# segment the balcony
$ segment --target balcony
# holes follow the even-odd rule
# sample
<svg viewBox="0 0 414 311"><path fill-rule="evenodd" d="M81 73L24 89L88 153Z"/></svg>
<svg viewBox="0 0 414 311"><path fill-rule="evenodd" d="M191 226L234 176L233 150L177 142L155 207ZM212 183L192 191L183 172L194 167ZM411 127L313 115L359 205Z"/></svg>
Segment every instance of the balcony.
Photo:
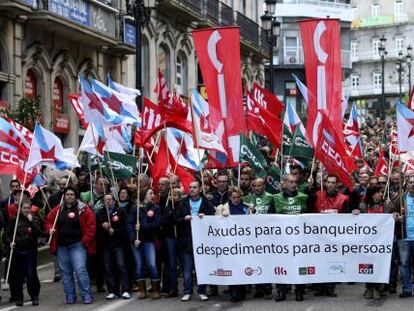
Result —
<svg viewBox="0 0 414 311"><path fill-rule="evenodd" d="M34 6L34 0L1 0L0 3L0 11L5 11L9 14L12 13L17 15L23 13L28 12L26 13L31 12L31 11Z"/></svg>
<svg viewBox="0 0 414 311"><path fill-rule="evenodd" d="M352 9L350 4L347 4L342 1L335 0L331 1L315 0L284 0L280 3L277 3L276 8L277 16L284 17L292 17L296 18L298 17L319 18L322 16L330 16L330 18L337 18L343 21L350 22L354 21Z"/></svg>
<svg viewBox="0 0 414 311"><path fill-rule="evenodd" d="M374 49L370 48L366 49L364 49L359 51L351 57L352 62L376 62L380 61L380 56ZM398 49L388 49L387 47L387 55L386 59L390 60L399 58L398 57L398 53L402 50ZM403 51L405 51L405 48L402 48Z"/></svg>
<svg viewBox="0 0 414 311"><path fill-rule="evenodd" d="M240 27L240 33L242 38L256 45L259 45L259 25L255 22L244 15L238 12L237 13L237 23Z"/></svg>
<svg viewBox="0 0 414 311"><path fill-rule="evenodd" d="M301 45L300 47L284 47L283 52L283 65L304 65L303 47L302 49ZM342 68L349 69L353 68L352 67L350 55L350 51L348 50L341 50L341 56Z"/></svg>
<svg viewBox="0 0 414 311"><path fill-rule="evenodd" d="M223 26L230 26L234 24L234 20L233 9L229 6L223 3L220 3L220 25Z"/></svg>
<svg viewBox="0 0 414 311"><path fill-rule="evenodd" d="M354 97L363 96L380 96L382 93L381 85L375 85L371 84L373 85L361 85L357 87L352 88L349 86L343 86L342 91L345 96L350 96ZM398 83L394 84L390 83L385 83L384 90L386 95L387 94L398 94L399 92L399 87ZM405 82L405 86L403 83L402 88L402 92L403 94L407 92L408 92L408 87Z"/></svg>
<svg viewBox="0 0 414 311"><path fill-rule="evenodd" d="M117 24L118 10L96 1L84 1L77 7L73 7L69 2L53 0L37 1L38 7L29 16L29 21L31 25L41 28L49 30L53 29L53 31L62 35L93 45L117 45Z"/></svg>

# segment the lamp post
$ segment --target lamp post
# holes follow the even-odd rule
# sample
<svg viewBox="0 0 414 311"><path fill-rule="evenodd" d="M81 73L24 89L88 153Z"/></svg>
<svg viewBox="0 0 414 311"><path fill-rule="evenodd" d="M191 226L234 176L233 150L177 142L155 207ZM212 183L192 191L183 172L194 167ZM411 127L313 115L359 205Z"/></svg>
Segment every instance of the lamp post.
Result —
<svg viewBox="0 0 414 311"><path fill-rule="evenodd" d="M381 59L381 108L380 106L381 117L385 117L385 113L384 111L386 106L385 99L385 77L384 79L385 73L385 60L387 55L387 51L385 48L386 40L387 40L383 34L380 39L380 43L378 49Z"/></svg>
<svg viewBox="0 0 414 311"><path fill-rule="evenodd" d="M139 109L141 109L142 103L142 96L143 92L142 85L142 39L142 27L149 23L150 19L151 9L155 7L155 0L135 0L131 5L131 0L126 0L126 5L127 13L134 17L135 23L136 47L135 46L136 68L135 66L136 74L135 72L136 83L135 88L141 91L141 96L136 96L136 103Z"/></svg>
<svg viewBox="0 0 414 311"><path fill-rule="evenodd" d="M402 101L402 73L404 70L403 66L404 64L404 59L400 56L402 56L402 52L399 52L399 57L396 63L396 69L398 74L399 92L399 100Z"/></svg>
<svg viewBox="0 0 414 311"><path fill-rule="evenodd" d="M273 58L273 49L277 42L277 39L280 33L280 22L277 21L275 17L276 4L276 0L265 0L266 7L265 14L261 16L262 26L266 33L266 38L269 45L269 86L268 88L271 93L274 93L274 88L273 65L274 67Z"/></svg>
<svg viewBox="0 0 414 311"><path fill-rule="evenodd" d="M411 45L408 45L407 49L407 53L405 57L405 61L407 65L408 73L408 91L410 94L411 90L411 70L412 54L412 49Z"/></svg>

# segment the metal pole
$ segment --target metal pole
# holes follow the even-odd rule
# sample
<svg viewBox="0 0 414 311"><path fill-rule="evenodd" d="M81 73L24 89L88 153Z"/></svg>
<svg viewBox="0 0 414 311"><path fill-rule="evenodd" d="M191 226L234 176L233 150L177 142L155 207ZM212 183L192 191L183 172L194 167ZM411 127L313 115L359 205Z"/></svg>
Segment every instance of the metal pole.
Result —
<svg viewBox="0 0 414 311"><path fill-rule="evenodd" d="M408 92L410 95L411 91L411 62L409 62L408 65Z"/></svg>
<svg viewBox="0 0 414 311"><path fill-rule="evenodd" d="M269 44L269 55L270 59L269 68L269 90L273 95L274 91L274 87L273 72L273 64L274 66L273 59L273 51L274 41L274 37L272 33L272 29L270 30L269 31L269 36L268 40Z"/></svg>
<svg viewBox="0 0 414 311"><path fill-rule="evenodd" d="M399 85L399 99L401 102L402 98L402 63L399 63L398 73Z"/></svg>
<svg viewBox="0 0 414 311"><path fill-rule="evenodd" d="M142 70L142 44L141 39L142 35L142 31L141 26L142 28L143 14L143 4L142 0L135 0L134 7L135 28L136 36L136 49L135 53L136 61L136 77L135 75L136 81L136 89L140 90L141 96L136 96L136 103L140 111L142 104L142 96L143 92L142 87L142 78L141 74Z"/></svg>
<svg viewBox="0 0 414 311"><path fill-rule="evenodd" d="M384 80L385 72L385 57L383 54L381 57L381 66L382 72L381 70L382 78L382 90L381 111L381 117L384 113L385 107L386 107L385 102L385 78Z"/></svg>

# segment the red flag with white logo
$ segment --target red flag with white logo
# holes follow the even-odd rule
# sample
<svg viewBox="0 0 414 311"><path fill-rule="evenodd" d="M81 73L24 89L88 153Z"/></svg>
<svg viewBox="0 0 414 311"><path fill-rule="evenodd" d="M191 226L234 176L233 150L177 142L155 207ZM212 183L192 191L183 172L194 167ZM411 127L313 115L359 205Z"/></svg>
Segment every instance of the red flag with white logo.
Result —
<svg viewBox="0 0 414 311"><path fill-rule="evenodd" d="M78 94L68 94L68 98L78 117L82 127L85 129L89 128L88 127L88 123L85 120L85 118L82 104L79 101L80 95Z"/></svg>
<svg viewBox="0 0 414 311"><path fill-rule="evenodd" d="M383 150L380 151L382 152L380 152L376 167L374 174L374 176L388 175L389 173L388 167L388 163L385 158Z"/></svg>
<svg viewBox="0 0 414 311"><path fill-rule="evenodd" d="M160 69L158 69L158 73L156 86L154 88L153 92L157 93L158 102L160 102L168 98L169 92L168 88L166 84L166 81Z"/></svg>
<svg viewBox="0 0 414 311"><path fill-rule="evenodd" d="M283 111L285 107L283 103L273 94L267 90L255 83L253 83L253 99L263 107L271 113L277 116L280 116L281 112Z"/></svg>
<svg viewBox="0 0 414 311"><path fill-rule="evenodd" d="M306 128L307 138L311 145L315 147L318 140L319 127L322 117L318 111L327 109L329 117L335 125L342 124L342 74L341 59L340 26L339 21L334 19L311 19L300 22L300 28L303 46L307 85L308 89L314 96L309 98L307 125ZM335 128L338 132L338 136L342 138L342 126L336 126Z"/></svg>
<svg viewBox="0 0 414 311"><path fill-rule="evenodd" d="M227 152L227 161L226 166L236 166L239 160L240 138L240 133L246 133L242 96L241 74L240 51L240 31L238 27L227 27L225 28L213 28L197 30L192 32L194 43L207 92L209 104L212 107L209 120L210 124L212 128L219 128L220 122L224 121L224 130L220 139Z"/></svg>
<svg viewBox="0 0 414 311"><path fill-rule="evenodd" d="M317 144L318 148L315 148L315 157L320 160L330 174L335 174L338 178L348 189L352 189L352 181L350 174L357 168L354 160L347 155L344 141L340 136L333 123L330 119L325 111L321 111L321 121Z"/></svg>

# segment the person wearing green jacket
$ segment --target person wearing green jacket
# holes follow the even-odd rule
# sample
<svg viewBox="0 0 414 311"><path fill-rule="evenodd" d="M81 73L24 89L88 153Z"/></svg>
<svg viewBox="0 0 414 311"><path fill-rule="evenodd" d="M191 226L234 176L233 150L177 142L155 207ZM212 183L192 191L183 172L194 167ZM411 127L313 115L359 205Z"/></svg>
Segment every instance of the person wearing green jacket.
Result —
<svg viewBox="0 0 414 311"><path fill-rule="evenodd" d="M276 212L278 214L294 215L308 212L308 196L305 194L298 191L297 177L292 174L288 174L283 177L283 184L282 189L283 191L275 195L274 196L274 200ZM277 295L274 301L278 302L286 300L286 295L291 285L283 284L279 284L276 286L277 290ZM303 301L304 299L303 295L304 295L305 286L302 284L296 284L295 289L296 301Z"/></svg>

